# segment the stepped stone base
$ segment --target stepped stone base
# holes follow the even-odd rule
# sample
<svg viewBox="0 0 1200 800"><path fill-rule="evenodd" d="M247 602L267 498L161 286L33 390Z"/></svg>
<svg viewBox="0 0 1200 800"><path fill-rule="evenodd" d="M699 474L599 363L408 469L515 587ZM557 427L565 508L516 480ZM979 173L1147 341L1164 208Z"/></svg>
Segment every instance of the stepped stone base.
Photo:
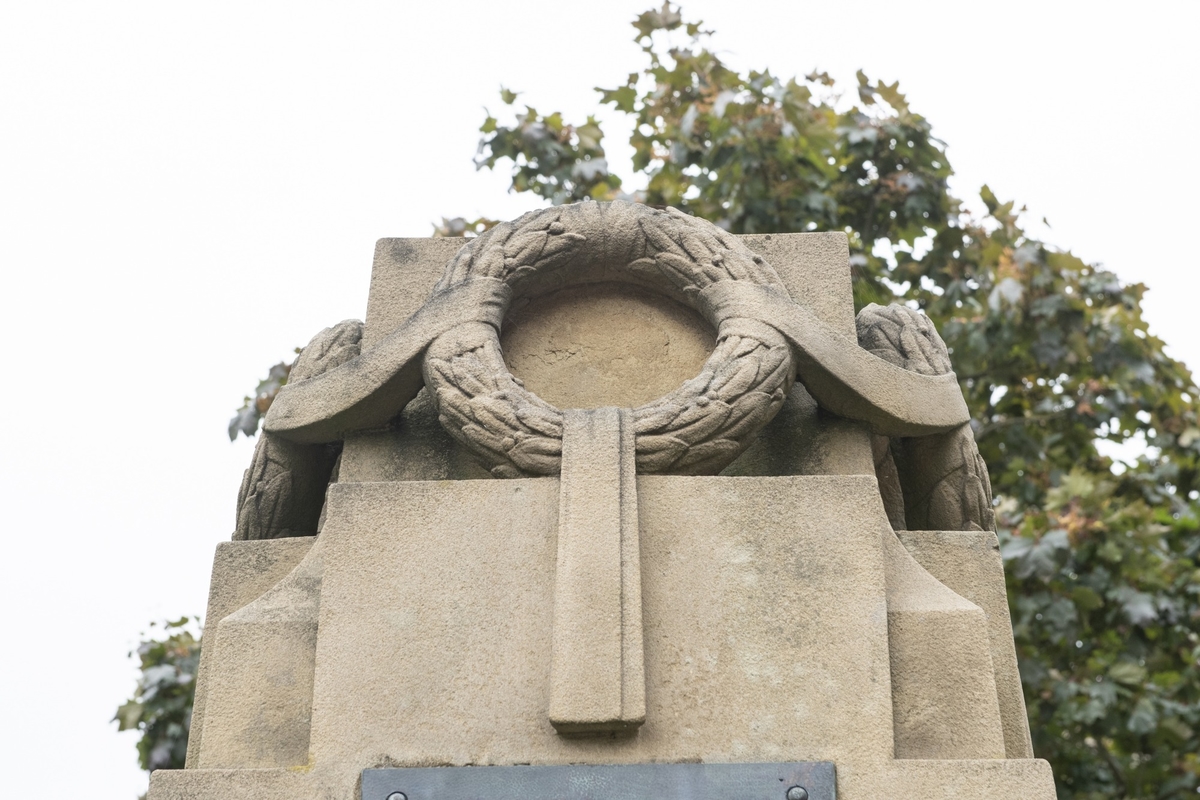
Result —
<svg viewBox="0 0 1200 800"><path fill-rule="evenodd" d="M287 558L299 565L273 592L306 588L317 598L317 637L260 612L277 637L296 632L284 669L262 658L253 701L214 706L219 675L245 675L245 645L221 652L223 622L210 618L217 645L205 657L192 770L155 772L149 800L263 798L357 800L361 769L384 766L673 762L834 761L843 800L906 796L940 798L1054 798L1053 781L1045 761L1006 758L1002 717L1013 671L957 670L955 658L974 665L1004 662L1005 640L989 636L988 623L1001 609L1003 578L985 533L904 532L931 566L941 558L972 577L984 609L947 589L913 560L888 525L873 476L702 477L638 476L646 697L646 723L632 735L583 738L562 737L549 722L552 621L559 488L557 479L334 484L320 544L321 580L303 584L315 551L296 539L222 545L213 578L214 598L230 595L229 581L252 584L253 565L276 576ZM914 609L937 624L906 630L906 650L940 655L955 684L938 694L938 673L916 687L913 698L897 697L894 616ZM310 713L294 717L294 731L281 731L264 692L275 686L276 712L295 703L291 673L302 674L305 657L312 665ZM924 703L925 760L896 759L916 730L896 725L895 708ZM947 609L960 627L977 618L976 648L958 652L955 641L921 641L943 629L937 609ZM252 641L250 605L229 616L242 641ZM308 740L307 754L298 758L295 741Z"/></svg>
<svg viewBox="0 0 1200 800"><path fill-rule="evenodd" d="M428 341L401 339L404 365L380 407L412 397L388 426L349 426L320 519L309 483L330 477L298 444L263 449L262 487L250 479L245 537L320 530L318 537L226 542L217 548L186 770L154 772L148 800L360 800L361 773L367 768L584 764L833 762L841 800L1054 800L1050 765L1033 758L995 534L983 466L953 462L960 450L975 452L969 428L948 429L918 448L868 433L866 415L831 406L827 397L856 398L814 379L820 346L829 345L865 376L890 374L859 352L845 235L834 233L746 236L740 242L767 260L825 342L792 325L790 333L810 359L776 415L719 476L633 475L629 437L591 437L597 452L573 462L563 433L563 483L555 477L496 480L448 431L414 357ZM716 334L701 317L599 264L575 283L516 300L504 325L503 358L533 390L567 407L634 406L693 375ZM361 352L380 346L423 305L461 241L389 239L378 244L365 329ZM822 373L919 417L932 409L854 377L854 369ZM304 496L307 528L275 520L271 497ZM318 393L291 409L302 416L339 398ZM895 363L896 386L923 384ZM967 531L895 531L894 526L975 528ZM592 469L603 452L615 457L606 474ZM928 507L935 496L952 501L935 516ZM353 375L366 382L374 353Z"/></svg>

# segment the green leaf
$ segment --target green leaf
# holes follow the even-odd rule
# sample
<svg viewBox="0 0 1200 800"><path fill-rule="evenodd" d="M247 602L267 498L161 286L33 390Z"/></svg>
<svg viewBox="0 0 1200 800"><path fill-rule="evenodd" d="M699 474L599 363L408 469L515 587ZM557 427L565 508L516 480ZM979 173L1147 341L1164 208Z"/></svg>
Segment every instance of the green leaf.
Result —
<svg viewBox="0 0 1200 800"><path fill-rule="evenodd" d="M996 196L985 183L980 190L980 196L990 214L994 214L996 209L1000 206Z"/></svg>
<svg viewBox="0 0 1200 800"><path fill-rule="evenodd" d="M1100 608L1103 604L1103 599L1099 594L1090 588L1085 586L1079 586L1072 590L1071 595L1073 601L1080 611L1085 613Z"/></svg>
<svg viewBox="0 0 1200 800"><path fill-rule="evenodd" d="M143 712L143 708L142 704L133 700L130 700L120 706L117 710L114 720L119 722L118 730L122 731L136 729L142 717Z"/></svg>
<svg viewBox="0 0 1200 800"><path fill-rule="evenodd" d="M908 111L908 105L905 97L899 90L899 84L897 80L890 85L879 83L876 88L877 93L894 109L898 111Z"/></svg>
<svg viewBox="0 0 1200 800"><path fill-rule="evenodd" d="M1127 661L1122 661L1115 664L1109 669L1108 674L1110 678L1119 683L1130 685L1139 685L1145 680L1147 672L1145 668L1135 663Z"/></svg>
<svg viewBox="0 0 1200 800"><path fill-rule="evenodd" d="M644 12L637 17L633 24L638 33L635 41L649 36L656 31L663 30L674 30L683 24L681 15L678 8L672 9L669 2L665 2L660 10L652 10Z"/></svg>
<svg viewBox="0 0 1200 800"><path fill-rule="evenodd" d="M1128 719L1127 726L1131 732L1144 735L1154 731L1158 723L1158 714L1152 702L1147 698L1143 698L1138 701Z"/></svg>
<svg viewBox="0 0 1200 800"><path fill-rule="evenodd" d="M601 103L614 105L617 110L630 114L634 113L635 104L637 100L637 93L634 87L626 85L612 90L596 89L601 95Z"/></svg>
<svg viewBox="0 0 1200 800"><path fill-rule="evenodd" d="M1118 587L1114 593L1115 597L1120 604L1128 620L1135 625L1144 625L1156 620L1158 616L1158 610L1155 604L1153 596L1129 587Z"/></svg>
<svg viewBox="0 0 1200 800"><path fill-rule="evenodd" d="M140 663L141 675L133 697L118 708L114 717L119 730L137 730L140 734L138 745L139 761L143 769L182 768L186 754L200 650L200 639L193 631L193 617L185 617L162 623L160 635L141 641L136 651Z"/></svg>

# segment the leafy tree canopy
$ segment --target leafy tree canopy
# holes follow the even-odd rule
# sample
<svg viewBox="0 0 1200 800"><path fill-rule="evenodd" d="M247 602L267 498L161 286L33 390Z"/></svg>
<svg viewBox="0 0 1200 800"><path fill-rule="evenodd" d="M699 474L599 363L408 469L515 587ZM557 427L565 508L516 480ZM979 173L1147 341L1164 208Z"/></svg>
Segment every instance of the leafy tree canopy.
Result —
<svg viewBox="0 0 1200 800"><path fill-rule="evenodd" d="M633 170L646 180L635 200L680 208L738 233L843 230L850 238L855 304L906 302L931 316L951 351L996 495L1020 663L1037 754L1052 761L1062 798L1164 798L1191 795L1200 781L1200 473L1199 390L1186 366L1168 357L1141 317L1142 284L1123 284L1113 273L1027 235L1016 206L981 188L985 216L973 217L947 187L952 171L944 146L898 88L860 73L847 92L824 72L783 79L766 70L731 70L707 44L710 33L669 4L640 15L633 24L647 64L613 88L598 89L600 103L632 119ZM622 196L622 183L607 162L602 126L593 115L580 125L517 103L517 93L503 90L504 114L484 120L478 166L511 171L513 192L532 192L554 204ZM1116 464L1096 446L1101 440L1138 445L1142 453L1133 464ZM437 233L469 236L489 227L490 220L445 219Z"/></svg>
<svg viewBox="0 0 1200 800"><path fill-rule="evenodd" d="M191 720L200 648L199 633L192 631L197 620L183 616L177 620L162 623L160 632L142 641L131 655L138 657L141 674L133 697L118 708L114 719L121 730L139 730L138 758L141 768L150 771L157 769L183 769Z"/></svg>
<svg viewBox="0 0 1200 800"><path fill-rule="evenodd" d="M859 73L848 91L823 72L782 79L766 70L737 72L707 47L710 33L669 4L638 16L633 25L647 63L613 88L599 89L599 102L632 121L633 168L646 187L629 195L607 161L602 124L592 115L580 125L517 103L518 93L501 90L502 115L485 118L477 166L510 171L514 192L530 192L553 204L623 196L700 215L736 233L844 230L850 240L855 303L905 302L929 314L949 346L993 484L1018 652L1036 753L1052 762L1061 798L1171 798L1192 795L1200 784L1200 394L1187 367L1167 356L1141 316L1142 284L1123 284L1113 273L1027 235L1016 205L981 187L984 216L973 216L948 188L952 167L928 120L913 110L899 88ZM230 435L252 435L288 371L278 364L230 424ZM445 218L434 232L445 236L476 236L494 221ZM1114 463L1097 444L1133 443L1141 454L1133 463Z"/></svg>

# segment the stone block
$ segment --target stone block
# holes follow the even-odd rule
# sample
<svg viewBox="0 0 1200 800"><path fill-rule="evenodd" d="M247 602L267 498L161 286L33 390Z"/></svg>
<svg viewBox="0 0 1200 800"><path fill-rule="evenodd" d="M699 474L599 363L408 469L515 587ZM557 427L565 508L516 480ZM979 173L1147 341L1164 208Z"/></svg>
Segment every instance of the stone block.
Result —
<svg viewBox="0 0 1200 800"><path fill-rule="evenodd" d="M1054 797L1045 762L991 760L894 761L887 574L881 530L891 536L872 476L746 478L643 476L637 478L646 672L646 722L635 734L603 739L563 738L549 722L559 480L551 479L340 484L332 487L327 511L309 758L294 770L193 770L155 773L151 800L211 800L242 797L356 800L358 773L364 767L534 763L627 763L651 761L723 761L834 760L838 766L839 797L855 800L892 797L900 784L920 798ZM944 708L942 717L971 730L973 709Z"/></svg>
<svg viewBox="0 0 1200 800"><path fill-rule="evenodd" d="M918 563L943 584L982 609L985 615L1003 730L1006 757L1010 759L1033 758L1032 742L1015 651L1002 563L996 534L991 531L898 531L899 538Z"/></svg>
<svg viewBox="0 0 1200 800"><path fill-rule="evenodd" d="M309 536L268 540L224 542L218 545L214 557L205 622L208 629L214 631L222 619L258 598L278 583L297 565L312 546L315 539ZM202 645L193 710L193 719L198 723L204 719L209 679L216 669L213 663L214 646ZM193 724L188 743L187 766L195 767L203 736L200 724Z"/></svg>
<svg viewBox="0 0 1200 800"><path fill-rule="evenodd" d="M298 498L265 490L294 478L304 458L273 462L261 446L258 526L239 524L239 536L272 536L291 529L272 515L303 507L321 531L315 540L242 541L218 550L187 770L152 775L150 800L358 800L362 769L380 767L829 761L835 763L840 798L1053 798L1049 766L1032 758L991 514L991 496L947 350L928 320L904 306L853 308L846 236L839 233L733 237L695 218L619 202L548 209L505 225L455 257L462 240L384 239L377 246L366 325L351 321L317 335L267 417L264 440L303 455L339 456L319 519L311 486ZM893 531L936 524L964 531Z"/></svg>

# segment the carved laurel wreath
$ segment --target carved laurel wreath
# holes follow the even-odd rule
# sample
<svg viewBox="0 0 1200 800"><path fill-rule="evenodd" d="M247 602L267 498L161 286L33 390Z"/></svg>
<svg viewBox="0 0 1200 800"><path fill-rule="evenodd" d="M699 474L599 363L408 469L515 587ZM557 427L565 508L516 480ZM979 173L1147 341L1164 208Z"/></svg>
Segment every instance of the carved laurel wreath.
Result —
<svg viewBox="0 0 1200 800"><path fill-rule="evenodd" d="M696 309L718 330L717 345L698 376L661 398L634 410L637 470L642 473L714 474L731 462L778 411L797 376L791 350L783 336L771 326L745 318L719 319L702 303L701 291L723 281L749 281L787 294L774 268L730 235L709 222L669 209L664 211L633 203L585 203L533 212L497 226L465 246L452 258L435 292L481 277L503 280L518 296L585 279L624 280L651 287ZM559 474L564 413L525 389L505 366L496 329L484 323L464 323L432 343L423 362L424 379L434 398L443 427L500 478Z"/></svg>

